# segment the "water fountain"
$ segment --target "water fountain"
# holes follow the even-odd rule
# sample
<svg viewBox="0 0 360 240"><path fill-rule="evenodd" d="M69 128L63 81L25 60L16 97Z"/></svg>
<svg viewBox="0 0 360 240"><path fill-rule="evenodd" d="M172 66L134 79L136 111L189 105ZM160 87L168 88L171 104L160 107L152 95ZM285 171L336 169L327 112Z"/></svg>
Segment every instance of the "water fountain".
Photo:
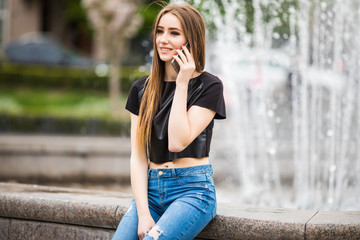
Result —
<svg viewBox="0 0 360 240"><path fill-rule="evenodd" d="M360 3L356 0L343 1L337 0L272 0L260 1L232 0L214 1L194 0L190 2L202 12L209 29L208 39L207 68L221 77L224 83L228 107L228 120L216 123L219 130L215 136L223 141L214 141L216 156L222 156L232 176L239 183L231 185L232 189L238 188L242 203L305 209L338 210L360 210L360 83L359 79L360 55Z"/></svg>

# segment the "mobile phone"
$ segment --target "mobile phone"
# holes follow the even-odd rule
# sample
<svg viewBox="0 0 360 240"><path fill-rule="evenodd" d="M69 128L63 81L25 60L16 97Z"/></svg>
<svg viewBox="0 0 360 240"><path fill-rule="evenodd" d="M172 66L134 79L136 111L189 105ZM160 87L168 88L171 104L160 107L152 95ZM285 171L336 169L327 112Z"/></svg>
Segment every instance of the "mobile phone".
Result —
<svg viewBox="0 0 360 240"><path fill-rule="evenodd" d="M180 67L176 60L174 58L171 62L171 63L173 67L177 73L180 71ZM188 41L185 45L190 51L190 46ZM182 48L181 51L183 51Z"/></svg>

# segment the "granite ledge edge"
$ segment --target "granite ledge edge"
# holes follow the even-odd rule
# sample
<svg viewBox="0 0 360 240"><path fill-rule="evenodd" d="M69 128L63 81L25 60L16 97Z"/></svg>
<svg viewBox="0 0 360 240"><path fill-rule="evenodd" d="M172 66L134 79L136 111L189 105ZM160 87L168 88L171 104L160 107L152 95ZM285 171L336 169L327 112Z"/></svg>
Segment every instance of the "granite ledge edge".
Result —
<svg viewBox="0 0 360 240"><path fill-rule="evenodd" d="M67 188L49 187L44 187L35 185L19 184L8 184L0 183L0 204L0 217L34 220L39 220L47 222L63 223L104 228L115 229L118 223L125 212L127 207L121 199L130 202L131 196L125 197L120 194L115 194L112 192L81 190ZM346 224L336 223L329 223L328 220L323 222L321 217L322 211L317 211L303 222L299 222L283 221L270 219L260 219L256 217L246 216L232 216L222 213L222 209L225 205L219 203L218 208L220 213L198 237L205 237L212 232L212 237L216 237L215 230L219 236L234 236L238 234L244 234L244 228L238 227L242 225L253 231L250 235L257 239L261 239L261 232L271 233L275 237L280 237L289 236L292 231L301 239L307 238L311 239L311 237L327 231L330 227L333 235L338 231L349 236L360 233L360 211L344 212L339 212L343 215L349 213L352 217ZM57 203L57 192L60 191L75 195L81 193L80 197L73 200L62 206L70 211L76 211L76 215L67 216L64 212L59 215L34 215L21 216L21 212L14 208L14 201L27 201L25 197L20 196L28 194L21 191L25 189L28 191L40 192L45 190L50 194L45 200L40 198L36 199L32 198L31 206L40 208L45 205L50 204ZM90 198L106 198L107 192L111 198L119 199L119 204L111 201L105 207L87 200ZM101 214L95 216L94 221L84 223L84 219L90 211ZM5 211L3 203L9 204L14 211ZM337 212L333 211L326 214L336 218ZM107 219L99 221L95 218L101 216ZM9 196L18 196L7 202L3 200L9 200ZM271 211L280 209L268 208L261 208ZM298 211L293 209L290 214L296 213ZM283 233L278 229L283 229L288 230ZM13 191L2 191L10 188ZM50 195L53 201L48 200ZM83 216L79 215L86 214Z"/></svg>

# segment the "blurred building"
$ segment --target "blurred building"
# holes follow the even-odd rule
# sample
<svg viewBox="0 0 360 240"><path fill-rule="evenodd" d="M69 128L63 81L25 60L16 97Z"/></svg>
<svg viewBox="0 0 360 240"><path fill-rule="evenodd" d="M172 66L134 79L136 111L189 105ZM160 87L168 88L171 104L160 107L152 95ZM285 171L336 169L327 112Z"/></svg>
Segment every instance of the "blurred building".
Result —
<svg viewBox="0 0 360 240"><path fill-rule="evenodd" d="M90 56L92 52L92 39L85 35L79 30L77 25L69 19L66 10L67 5L65 0L0 0L0 44L2 47L9 42L18 40L29 35L44 34L49 36L60 42L69 48L76 49Z"/></svg>
<svg viewBox="0 0 360 240"><path fill-rule="evenodd" d="M5 26L6 26L8 21L7 20L7 12L8 12L5 7L6 5L6 0L0 0L0 46L4 46L3 45L6 40L5 38L8 36L7 29Z"/></svg>

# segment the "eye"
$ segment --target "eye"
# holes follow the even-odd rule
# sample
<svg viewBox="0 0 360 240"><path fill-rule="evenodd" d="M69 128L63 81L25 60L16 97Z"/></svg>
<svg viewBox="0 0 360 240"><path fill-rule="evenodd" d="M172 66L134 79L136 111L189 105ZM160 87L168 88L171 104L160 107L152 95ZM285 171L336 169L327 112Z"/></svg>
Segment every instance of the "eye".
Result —
<svg viewBox="0 0 360 240"><path fill-rule="evenodd" d="M158 29L156 30L156 34L160 34L164 32L162 31L164 30Z"/></svg>
<svg viewBox="0 0 360 240"><path fill-rule="evenodd" d="M174 35L179 35L181 34L175 31L172 31L171 34Z"/></svg>

